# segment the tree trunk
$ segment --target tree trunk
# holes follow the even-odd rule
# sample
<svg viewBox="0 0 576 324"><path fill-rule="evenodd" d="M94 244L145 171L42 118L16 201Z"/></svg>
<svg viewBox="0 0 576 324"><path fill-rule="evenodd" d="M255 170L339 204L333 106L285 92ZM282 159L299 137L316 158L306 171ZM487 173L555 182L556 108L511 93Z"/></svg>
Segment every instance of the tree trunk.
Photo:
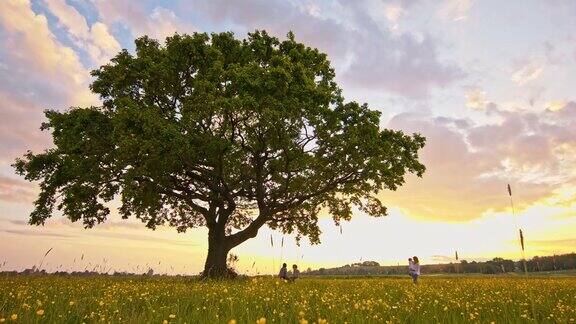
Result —
<svg viewBox="0 0 576 324"><path fill-rule="evenodd" d="M233 276L233 272L228 269L227 264L227 256L230 249L229 244L228 244L223 230L220 231L216 229L209 229L208 247L208 251L203 274L204 277L215 278L221 278Z"/></svg>
<svg viewBox="0 0 576 324"><path fill-rule="evenodd" d="M257 236L259 228L263 226L267 219L266 214L261 214L258 218L251 223L248 227L243 230L229 236L225 236L224 226L223 224L215 223L209 226L208 241L208 253L205 264L204 271L202 274L203 277L215 278L236 277L237 275L235 271L227 267L227 257L230 250L249 239Z"/></svg>

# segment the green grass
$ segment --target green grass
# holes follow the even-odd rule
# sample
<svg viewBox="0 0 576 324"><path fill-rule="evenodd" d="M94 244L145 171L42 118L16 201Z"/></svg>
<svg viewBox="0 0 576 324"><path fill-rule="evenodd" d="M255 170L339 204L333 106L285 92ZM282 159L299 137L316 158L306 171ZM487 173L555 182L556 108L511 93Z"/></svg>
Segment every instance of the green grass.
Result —
<svg viewBox="0 0 576 324"><path fill-rule="evenodd" d="M168 277L110 277L0 276L0 320L10 324L12 315L17 315L17 322L90 323L94 322L131 323L228 323L232 318L239 323L254 323L263 316L267 323L297 323L302 320L319 323L325 320L330 323L381 323L386 321L407 323L464 322L501 323L530 322L570 323L576 321L576 277L524 277L520 276L470 277L424 277L418 286L413 286L408 278L304 278L295 283L288 283L269 278L248 279L235 281L205 281ZM40 310L43 315L36 314Z"/></svg>

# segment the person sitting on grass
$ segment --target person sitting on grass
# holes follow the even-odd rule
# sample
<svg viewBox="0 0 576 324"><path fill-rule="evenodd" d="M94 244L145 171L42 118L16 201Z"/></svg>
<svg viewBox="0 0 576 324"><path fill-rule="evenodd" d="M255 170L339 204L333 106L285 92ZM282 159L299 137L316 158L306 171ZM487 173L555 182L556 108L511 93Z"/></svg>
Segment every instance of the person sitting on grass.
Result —
<svg viewBox="0 0 576 324"><path fill-rule="evenodd" d="M288 265L285 263L283 263L282 266L282 268L280 268L280 273L278 273L278 278L286 280L288 280Z"/></svg>
<svg viewBox="0 0 576 324"><path fill-rule="evenodd" d="M284 262L280 270L279 274L279 278L281 279L288 280L287 264L285 263Z"/></svg>
<svg viewBox="0 0 576 324"><path fill-rule="evenodd" d="M299 278L300 271L298 269L296 264L293 264L292 269L291 278L290 276L290 281L292 281L292 282Z"/></svg>

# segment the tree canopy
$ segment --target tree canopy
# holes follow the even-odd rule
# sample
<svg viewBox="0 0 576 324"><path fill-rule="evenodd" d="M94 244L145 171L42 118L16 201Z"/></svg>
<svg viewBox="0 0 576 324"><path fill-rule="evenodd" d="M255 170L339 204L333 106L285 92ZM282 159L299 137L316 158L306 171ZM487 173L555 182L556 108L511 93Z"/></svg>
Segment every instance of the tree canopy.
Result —
<svg viewBox="0 0 576 324"><path fill-rule="evenodd" d="M103 103L101 107L72 107L65 111L48 110L41 129L51 131L54 147L38 154L30 152L15 162L16 171L31 181L39 181L41 190L30 218L30 224L43 225L57 207L71 221L81 221L88 228L105 221L110 212L110 202L118 196L120 203L119 212L123 218L137 217L152 229L162 225L172 226L181 231L200 226L209 228L209 250L204 274L222 273L228 251L256 234L264 224L279 231L307 237L313 243L319 243L318 217L321 211L329 213L336 224L351 218L353 205L372 216L384 216L387 210L377 195L383 189L395 190L403 184L407 172L422 176L425 168L418 160L418 153L426 141L418 134L409 135L380 127L380 112L355 102L345 102L326 55L295 40L292 33L283 41L258 30L243 40L236 39L232 33L180 35L169 36L163 44L145 36L137 39L135 54L124 49L108 63L93 71L92 91L99 95Z"/></svg>

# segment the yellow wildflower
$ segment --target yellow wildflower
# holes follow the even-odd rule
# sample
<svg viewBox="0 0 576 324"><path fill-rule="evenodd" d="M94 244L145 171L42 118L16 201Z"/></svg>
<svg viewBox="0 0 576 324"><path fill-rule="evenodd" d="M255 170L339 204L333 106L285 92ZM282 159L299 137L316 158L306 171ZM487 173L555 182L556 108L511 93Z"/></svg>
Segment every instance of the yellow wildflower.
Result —
<svg viewBox="0 0 576 324"><path fill-rule="evenodd" d="M256 320L256 324L266 324L266 318L262 317L260 319Z"/></svg>
<svg viewBox="0 0 576 324"><path fill-rule="evenodd" d="M44 310L42 309L38 309L40 310L37 310L36 314L40 316L44 315Z"/></svg>
<svg viewBox="0 0 576 324"><path fill-rule="evenodd" d="M172 314L171 315L170 313L169 318L172 319L176 318L176 315Z"/></svg>
<svg viewBox="0 0 576 324"><path fill-rule="evenodd" d="M230 319L232 320L229 320L228 324L237 324L237 321L234 319Z"/></svg>
<svg viewBox="0 0 576 324"><path fill-rule="evenodd" d="M16 314L12 314L11 317L12 320L17 320L18 319L18 315Z"/></svg>

